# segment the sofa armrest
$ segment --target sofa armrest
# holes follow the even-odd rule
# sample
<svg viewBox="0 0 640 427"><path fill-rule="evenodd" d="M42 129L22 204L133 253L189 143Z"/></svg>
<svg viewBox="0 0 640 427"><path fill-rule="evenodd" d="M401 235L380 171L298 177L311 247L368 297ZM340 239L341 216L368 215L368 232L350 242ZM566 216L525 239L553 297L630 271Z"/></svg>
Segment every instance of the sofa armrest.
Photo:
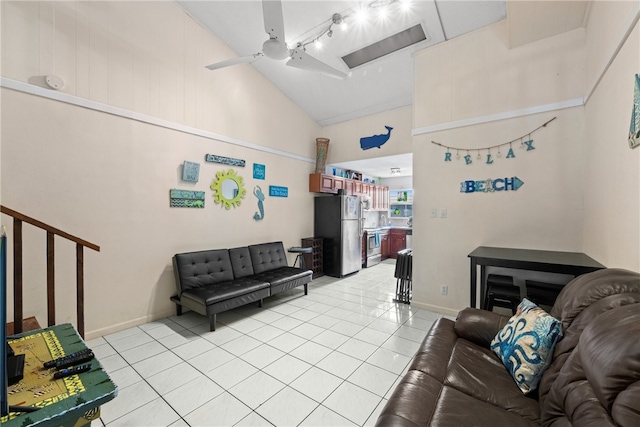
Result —
<svg viewBox="0 0 640 427"><path fill-rule="evenodd" d="M505 316L492 312L468 307L459 312L454 327L456 334L460 337L468 340L482 347L488 348L492 340L495 336L506 324L510 317Z"/></svg>

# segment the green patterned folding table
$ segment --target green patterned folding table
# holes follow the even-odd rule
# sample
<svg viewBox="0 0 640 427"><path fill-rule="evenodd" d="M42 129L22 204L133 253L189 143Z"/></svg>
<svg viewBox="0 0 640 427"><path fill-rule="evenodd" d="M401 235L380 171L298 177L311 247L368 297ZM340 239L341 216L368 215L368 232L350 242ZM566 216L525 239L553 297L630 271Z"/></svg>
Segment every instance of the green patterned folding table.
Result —
<svg viewBox="0 0 640 427"><path fill-rule="evenodd" d="M12 337L9 342L15 353L25 355L24 379L8 388L8 401L10 406L35 406L41 409L26 413L11 413L0 420L3 427L24 426L80 426L88 424L100 415L99 406L115 398L118 390L96 358L81 364L91 363L90 371L56 380L52 379L55 369L44 369L42 363L87 348L85 343L71 324L62 324L46 328L28 332Z"/></svg>

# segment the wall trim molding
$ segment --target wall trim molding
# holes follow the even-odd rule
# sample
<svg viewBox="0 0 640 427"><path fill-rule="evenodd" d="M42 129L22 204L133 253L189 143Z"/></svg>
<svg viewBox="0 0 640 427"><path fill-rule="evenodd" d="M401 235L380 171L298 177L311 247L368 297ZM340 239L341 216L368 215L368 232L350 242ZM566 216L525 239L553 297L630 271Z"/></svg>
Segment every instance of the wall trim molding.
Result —
<svg viewBox="0 0 640 427"><path fill-rule="evenodd" d="M595 91L631 34L640 20L640 5L637 10L629 19L626 24L622 26L624 30L621 35L607 62L602 67L597 79L587 91L585 97L568 100L557 103L542 105L519 110L505 112L473 118L413 129L412 136L416 136L444 130L448 130L462 127L518 117L539 113L586 105Z"/></svg>
<svg viewBox="0 0 640 427"><path fill-rule="evenodd" d="M230 144L310 163L315 164L315 159L298 155L293 153L264 146L193 127L117 107L80 97L44 88L16 80L0 77L0 87L61 102L96 111L117 116L168 129Z"/></svg>
<svg viewBox="0 0 640 427"><path fill-rule="evenodd" d="M522 109L502 112L494 114L438 124L419 128L412 129L412 136L416 136L446 130L481 124L502 120L514 118L575 107L584 105L584 98L577 98L554 103L535 106Z"/></svg>
<svg viewBox="0 0 640 427"><path fill-rule="evenodd" d="M625 30L607 62L603 67L596 81L587 93L585 100L585 105L589 100L602 80L624 45L635 28L636 25L640 19L640 3L638 3L638 9L635 15L630 18L627 25Z"/></svg>

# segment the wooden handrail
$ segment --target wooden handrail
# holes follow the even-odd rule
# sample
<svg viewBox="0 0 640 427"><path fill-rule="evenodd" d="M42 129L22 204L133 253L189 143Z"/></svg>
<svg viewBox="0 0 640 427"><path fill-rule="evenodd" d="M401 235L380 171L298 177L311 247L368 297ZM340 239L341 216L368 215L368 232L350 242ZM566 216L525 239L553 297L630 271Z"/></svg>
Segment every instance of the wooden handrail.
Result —
<svg viewBox="0 0 640 427"><path fill-rule="evenodd" d="M44 230L47 232L47 243L46 247L47 261L47 318L49 326L55 325L55 252L54 238L55 234L76 243L77 326L79 334L84 338L84 261L83 248L86 247L99 252L99 246L18 212L4 206L0 206L0 212L13 217L13 239L14 251L13 255L14 265L14 333L22 333L23 305L23 293L22 286L23 282L22 267L22 223L25 222Z"/></svg>
<svg viewBox="0 0 640 427"><path fill-rule="evenodd" d="M21 220L44 230L72 241L99 252L101 248L97 245L72 235L54 227L32 218L11 209L4 206L0 206L0 212Z"/></svg>

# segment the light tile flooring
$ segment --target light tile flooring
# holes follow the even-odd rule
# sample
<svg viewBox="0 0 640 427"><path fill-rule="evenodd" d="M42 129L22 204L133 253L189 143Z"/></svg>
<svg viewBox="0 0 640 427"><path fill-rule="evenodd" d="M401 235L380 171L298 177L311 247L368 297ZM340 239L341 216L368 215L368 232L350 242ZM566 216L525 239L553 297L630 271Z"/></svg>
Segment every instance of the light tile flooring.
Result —
<svg viewBox="0 0 640 427"><path fill-rule="evenodd" d="M430 326L441 315L392 302L395 292L394 261L389 260L344 279L322 277L311 282L307 297L300 288L265 299L263 309L252 304L218 315L217 331L210 333L208 318L191 312L163 319L99 338L87 343L119 388L119 396L101 408L101 419L93 425L122 426L358 426L373 425Z"/></svg>

